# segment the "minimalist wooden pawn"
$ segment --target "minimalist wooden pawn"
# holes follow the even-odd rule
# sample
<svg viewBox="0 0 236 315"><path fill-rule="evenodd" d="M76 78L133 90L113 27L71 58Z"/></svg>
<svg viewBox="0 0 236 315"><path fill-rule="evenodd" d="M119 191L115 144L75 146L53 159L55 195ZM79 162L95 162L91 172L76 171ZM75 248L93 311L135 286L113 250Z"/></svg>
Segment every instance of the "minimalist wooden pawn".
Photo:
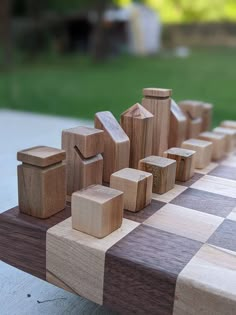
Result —
<svg viewBox="0 0 236 315"><path fill-rule="evenodd" d="M104 159L103 180L105 183L109 183L111 174L119 170L129 166L130 152L130 141L128 137L115 118L111 112L107 111L101 112L96 113L94 123L96 128L104 130L104 143L105 141L103 157Z"/></svg>
<svg viewBox="0 0 236 315"><path fill-rule="evenodd" d="M202 113L203 109L202 102L198 101L189 100L185 100L178 103L182 111L184 112L187 119L187 139L192 138L196 138L202 130Z"/></svg>
<svg viewBox="0 0 236 315"><path fill-rule="evenodd" d="M102 238L108 235L119 228L122 224L124 204L124 196L123 192L100 185L92 185L80 191L73 193L72 198L72 228L88 234L98 238Z"/></svg>
<svg viewBox="0 0 236 315"><path fill-rule="evenodd" d="M204 132L200 134L198 138L202 140L208 141L212 142L213 146L212 156L212 160L215 161L222 159L225 153L226 141L226 136L221 134L219 134L212 132Z"/></svg>
<svg viewBox="0 0 236 315"><path fill-rule="evenodd" d="M202 169L206 167L210 164L212 157L213 146L212 142L196 139L191 139L184 141L182 144L182 148L191 150L196 151L195 162L195 168L200 169Z"/></svg>
<svg viewBox="0 0 236 315"><path fill-rule="evenodd" d="M165 152L164 151L164 156L174 160L176 160L177 164L176 171L176 180L179 181L184 182L189 180L194 175L195 161L195 157L196 151L180 148L170 148L170 149Z"/></svg>
<svg viewBox="0 0 236 315"><path fill-rule="evenodd" d="M72 193L93 184L102 184L103 164L103 159L101 154L104 150L104 131L93 128L80 126L79 127L68 129L62 131L62 148L66 151L67 157L66 156L67 174L67 200L70 201Z"/></svg>
<svg viewBox="0 0 236 315"><path fill-rule="evenodd" d="M202 106L202 132L211 130L213 109L213 105L208 103L203 103Z"/></svg>
<svg viewBox="0 0 236 315"><path fill-rule="evenodd" d="M166 158L157 156L151 156L144 159L140 160L139 165L139 169L153 174L153 186L152 190L154 193L161 194L165 193L170 190L174 188L175 183L176 171L176 161L171 159Z"/></svg>
<svg viewBox="0 0 236 315"><path fill-rule="evenodd" d="M224 121L222 121L220 125L222 127L227 128L236 129L236 121L228 120Z"/></svg>
<svg viewBox="0 0 236 315"><path fill-rule="evenodd" d="M130 168L126 168L112 174L110 181L110 187L124 192L124 208L129 211L136 212L141 210L151 203L152 197L152 190L153 178L152 174L142 171Z"/></svg>
<svg viewBox="0 0 236 315"><path fill-rule="evenodd" d="M226 148L225 148L227 153L229 153L233 151L235 147L236 137L236 128L235 130L227 128L221 127L217 127L213 129L213 131L214 133L221 134L226 136Z"/></svg>
<svg viewBox="0 0 236 315"><path fill-rule="evenodd" d="M171 111L170 122L169 141L169 147L177 147L181 146L182 142L186 139L187 135L187 119L183 112L182 111L173 99L171 101Z"/></svg>
<svg viewBox="0 0 236 315"><path fill-rule="evenodd" d="M23 162L23 164L18 166L18 190L19 206L20 212L39 218L44 219L49 217L64 209L66 202L66 169L65 165L62 161L66 158L66 151L44 146L38 146L21 151L17 153L17 160Z"/></svg>
<svg viewBox="0 0 236 315"><path fill-rule="evenodd" d="M137 103L130 108L121 115L121 126L126 133L130 140L130 167L138 169L138 164L139 160L147 156L150 156L152 152L153 123L153 115L148 111L141 105Z"/></svg>
<svg viewBox="0 0 236 315"><path fill-rule="evenodd" d="M170 118L171 98L172 90L168 89L152 88L144 88L143 93L144 97L142 101L142 105L150 112L154 115L153 137L152 154L155 155L161 155L168 147L169 136Z"/></svg>

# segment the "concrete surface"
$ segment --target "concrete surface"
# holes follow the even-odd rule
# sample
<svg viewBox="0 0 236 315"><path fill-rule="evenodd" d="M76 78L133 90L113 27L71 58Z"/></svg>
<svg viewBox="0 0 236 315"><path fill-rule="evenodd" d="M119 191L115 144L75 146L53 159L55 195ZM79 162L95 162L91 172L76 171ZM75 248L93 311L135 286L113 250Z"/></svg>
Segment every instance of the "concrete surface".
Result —
<svg viewBox="0 0 236 315"><path fill-rule="evenodd" d="M0 185L0 213L17 205L17 186L16 165L17 167L16 154L17 151L25 148L37 145L44 145L60 147L61 139L61 130L79 125L92 125L92 122L57 117L53 117L13 111L0 110L0 174L1 178ZM80 297L67 292L27 274L0 261L0 315L45 315L84 314L88 315L111 314L108 310Z"/></svg>

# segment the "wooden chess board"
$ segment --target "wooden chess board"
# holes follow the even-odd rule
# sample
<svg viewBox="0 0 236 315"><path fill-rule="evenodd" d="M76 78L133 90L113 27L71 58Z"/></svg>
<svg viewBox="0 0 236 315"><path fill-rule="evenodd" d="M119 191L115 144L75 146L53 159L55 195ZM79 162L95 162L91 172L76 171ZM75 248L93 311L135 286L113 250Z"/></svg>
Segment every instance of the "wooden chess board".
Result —
<svg viewBox="0 0 236 315"><path fill-rule="evenodd" d="M162 195L153 194L152 204L136 214L125 210L123 224L119 229L101 240L72 229L69 206L63 211L48 219L43 220L20 214L17 207L0 214L0 259L18 268L86 298L123 314L227 314L235 314L236 304L236 155L234 152L219 163L212 163L205 169L197 171L190 181L176 184L174 189Z"/></svg>

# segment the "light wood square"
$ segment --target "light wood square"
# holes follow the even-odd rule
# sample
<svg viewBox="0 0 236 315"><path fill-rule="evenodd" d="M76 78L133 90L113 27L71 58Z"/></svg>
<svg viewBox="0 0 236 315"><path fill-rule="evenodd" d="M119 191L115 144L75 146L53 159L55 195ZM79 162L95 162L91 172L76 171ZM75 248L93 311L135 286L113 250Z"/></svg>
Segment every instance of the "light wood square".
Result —
<svg viewBox="0 0 236 315"><path fill-rule="evenodd" d="M235 315L236 291L236 252L231 251L214 246L205 244L186 266L178 276L175 294L174 315L221 315L225 314L230 315Z"/></svg>
<svg viewBox="0 0 236 315"><path fill-rule="evenodd" d="M212 176L206 175L200 179L191 186L191 188L193 188L210 192L217 194L226 196L234 198L236 198L236 181L231 180Z"/></svg>
<svg viewBox="0 0 236 315"><path fill-rule="evenodd" d="M63 283L65 287L71 291L96 303L101 304L103 303L103 289L104 273L105 255L106 251L121 239L137 227L140 224L130 220L124 219L121 228L115 231L103 239L99 239L73 229L72 226L71 218L70 218L50 228L47 232L46 253L46 268L48 272L48 282L52 281L53 284Z"/></svg>
<svg viewBox="0 0 236 315"><path fill-rule="evenodd" d="M148 225L159 229L195 240L202 242L206 242L212 234L223 221L223 218L194 210L171 204L167 204L153 215L147 219L144 223Z"/></svg>
<svg viewBox="0 0 236 315"><path fill-rule="evenodd" d="M153 193L152 196L153 199L156 200L167 203L171 201L179 195L184 191L188 188L187 187L179 185L175 185L175 187L171 190L166 193L161 195Z"/></svg>

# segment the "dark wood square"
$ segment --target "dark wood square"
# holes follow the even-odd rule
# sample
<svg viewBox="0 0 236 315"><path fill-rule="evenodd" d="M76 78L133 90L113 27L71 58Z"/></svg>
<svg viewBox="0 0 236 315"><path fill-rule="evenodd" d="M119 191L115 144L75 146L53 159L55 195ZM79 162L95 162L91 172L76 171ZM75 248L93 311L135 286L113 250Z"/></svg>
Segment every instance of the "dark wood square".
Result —
<svg viewBox="0 0 236 315"><path fill-rule="evenodd" d="M236 181L236 168L228 166L222 165L221 165L217 167L208 174L209 175L213 176L220 177L227 179L234 180Z"/></svg>
<svg viewBox="0 0 236 315"><path fill-rule="evenodd" d="M227 217L236 205L236 198L233 198L220 195L192 188L188 188L188 189L171 201L171 203L177 205L188 208L207 213L223 217Z"/></svg>
<svg viewBox="0 0 236 315"><path fill-rule="evenodd" d="M189 187L199 180L199 179L203 177L204 175L199 173L195 173L191 179L185 182L176 181L176 184L187 187Z"/></svg>
<svg viewBox="0 0 236 315"><path fill-rule="evenodd" d="M123 314L172 314L174 299L176 280L178 275L185 266L202 246L201 242L195 241L150 227L141 225L134 230L111 248L107 251L105 262L104 289L104 305L110 307Z"/></svg>
<svg viewBox="0 0 236 315"><path fill-rule="evenodd" d="M224 221L218 228L208 241L208 243L213 245L227 249L232 251L236 251L236 221L225 219Z"/></svg>
<svg viewBox="0 0 236 315"><path fill-rule="evenodd" d="M135 221L141 223L143 222L151 216L165 205L166 203L160 201L154 200L152 200L151 204L146 207L142 210L140 211L135 213L127 210L124 211L124 218Z"/></svg>

